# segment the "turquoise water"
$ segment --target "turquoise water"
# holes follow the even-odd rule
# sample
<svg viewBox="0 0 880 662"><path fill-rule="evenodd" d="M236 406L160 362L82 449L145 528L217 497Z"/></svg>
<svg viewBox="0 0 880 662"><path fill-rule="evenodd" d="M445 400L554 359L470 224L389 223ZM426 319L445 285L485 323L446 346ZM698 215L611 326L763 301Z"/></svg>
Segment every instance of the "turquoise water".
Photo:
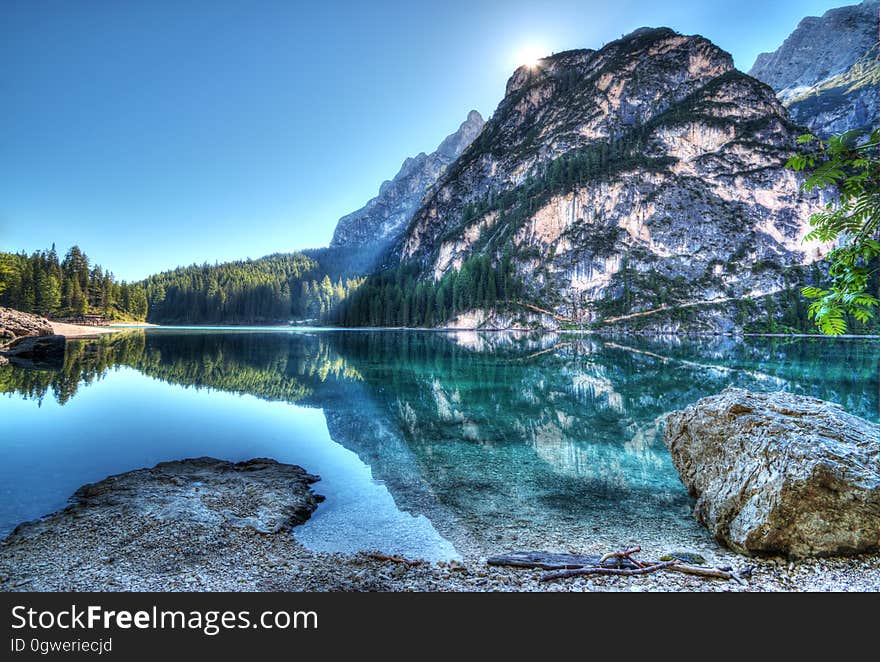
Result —
<svg viewBox="0 0 880 662"><path fill-rule="evenodd" d="M690 516L691 503L662 445L662 417L731 384L757 390L789 390L837 402L853 413L878 422L880 341L852 339L602 339L586 335L257 329L152 329L130 331L95 341L70 341L64 365L48 371L0 365L0 449L0 534L7 534L18 523L57 510L77 487L113 474L180 458L207 455L232 460L263 456L298 464L323 478L314 488L327 497L310 521L296 530L297 540L316 550L348 552L369 548L436 560L527 547L575 549L616 547L622 543L701 545L712 544Z"/></svg>

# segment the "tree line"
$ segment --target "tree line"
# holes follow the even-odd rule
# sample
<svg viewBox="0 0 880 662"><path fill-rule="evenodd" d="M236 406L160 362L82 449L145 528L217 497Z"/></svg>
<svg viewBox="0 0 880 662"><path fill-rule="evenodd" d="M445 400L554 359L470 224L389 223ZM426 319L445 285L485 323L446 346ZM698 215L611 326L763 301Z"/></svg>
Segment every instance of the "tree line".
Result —
<svg viewBox="0 0 880 662"><path fill-rule="evenodd" d="M179 268L151 276L141 283L147 294L148 302L147 321L168 324L247 324L286 323L292 320L322 320L342 300L360 285L362 278L340 276L334 282L317 261L302 253L273 255L255 260L247 260L211 265L205 264Z"/></svg>
<svg viewBox="0 0 880 662"><path fill-rule="evenodd" d="M154 275L136 283L118 282L112 273L91 262L82 249L74 245L60 260L54 244L50 249L31 253L0 253L0 305L57 319L73 319L87 315L100 315L110 320L148 321L165 324L257 324L287 322L297 320L326 321L335 307L363 282L363 278L351 275L339 275L333 281L322 264L305 254L279 254L257 259L210 265L192 265ZM334 262L328 266L340 273Z"/></svg>
<svg viewBox="0 0 880 662"><path fill-rule="evenodd" d="M0 253L0 305L53 318L74 318L91 314L100 315L112 320L144 320L147 314L147 299L145 290L140 285L118 282L110 272L91 262L88 257L78 246L72 246L60 260L54 244L49 250L37 251L29 255L25 253Z"/></svg>
<svg viewBox="0 0 880 662"><path fill-rule="evenodd" d="M345 326L377 326L430 327L444 322L458 314L475 309L493 309L515 301L522 293L522 285L515 272L510 253L506 252L495 265L488 255L477 255L466 259L458 270L449 270L441 279L434 281L421 279L418 265L406 263L371 276L332 312L328 321Z"/></svg>

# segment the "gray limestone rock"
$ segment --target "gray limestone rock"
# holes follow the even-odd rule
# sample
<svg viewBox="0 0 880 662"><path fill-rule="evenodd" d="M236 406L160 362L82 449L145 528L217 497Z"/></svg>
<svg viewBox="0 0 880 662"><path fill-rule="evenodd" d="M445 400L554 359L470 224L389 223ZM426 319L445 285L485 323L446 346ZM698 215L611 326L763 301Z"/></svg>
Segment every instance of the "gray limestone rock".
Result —
<svg viewBox="0 0 880 662"><path fill-rule="evenodd" d="M875 551L880 540L880 426L847 413L836 404L783 392L757 393L730 387L718 395L704 398L686 409L669 413L663 438L684 483L696 500L694 516L725 544L738 552L777 554L799 557L844 555Z"/></svg>

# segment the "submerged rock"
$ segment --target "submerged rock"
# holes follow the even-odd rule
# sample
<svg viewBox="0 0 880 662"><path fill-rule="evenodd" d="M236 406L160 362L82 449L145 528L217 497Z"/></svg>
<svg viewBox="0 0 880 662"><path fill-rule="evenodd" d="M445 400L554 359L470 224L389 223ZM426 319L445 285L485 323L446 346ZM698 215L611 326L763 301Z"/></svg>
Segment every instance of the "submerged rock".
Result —
<svg viewBox="0 0 880 662"><path fill-rule="evenodd" d="M0 354L14 365L21 367L42 368L50 368L61 367L64 359L66 343L65 337L60 335L41 335L18 338L12 341Z"/></svg>
<svg viewBox="0 0 880 662"><path fill-rule="evenodd" d="M30 589L64 586L90 576L87 586L114 587L137 586L140 579L168 576L191 578L207 571L213 574L235 573L235 568L263 548L254 538L274 537L307 520L323 498L311 492L310 485L319 479L298 466L279 463L270 459L256 459L235 463L206 457L157 464L154 468L126 472L80 488L73 495L69 506L44 518L19 525L0 545L0 587L8 588L26 580Z"/></svg>
<svg viewBox="0 0 880 662"><path fill-rule="evenodd" d="M111 476L97 483L84 485L75 492L68 507L42 520L22 524L8 537L7 542L72 518L113 519L123 516L125 520L152 518L166 526L183 522L218 526L249 527L260 533L277 533L307 521L320 500L308 486L320 479L295 465L280 464L276 460L261 458L235 463L206 457L161 463L150 469L142 469Z"/></svg>
<svg viewBox="0 0 880 662"><path fill-rule="evenodd" d="M27 336L45 336L53 334L52 326L47 320L39 316L0 306L0 345L8 341Z"/></svg>
<svg viewBox="0 0 880 662"><path fill-rule="evenodd" d="M663 438L682 480L696 500L694 515L723 543L742 553L775 553L798 557L853 554L877 550L880 537L880 426L845 412L840 406L817 399L782 392L756 393L730 387L719 395L705 398L684 410L669 413Z"/></svg>

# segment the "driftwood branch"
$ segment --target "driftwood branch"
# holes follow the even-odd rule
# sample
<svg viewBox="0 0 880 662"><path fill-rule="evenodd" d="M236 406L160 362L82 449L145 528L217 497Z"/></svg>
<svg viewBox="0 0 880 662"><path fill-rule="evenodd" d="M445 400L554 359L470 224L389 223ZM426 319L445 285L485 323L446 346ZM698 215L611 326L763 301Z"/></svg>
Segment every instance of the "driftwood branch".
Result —
<svg viewBox="0 0 880 662"><path fill-rule="evenodd" d="M631 558L632 555L641 552L641 546L636 546L623 551L609 552L602 556L598 564L600 566L604 566L606 562L612 559L616 559L619 567L624 559L625 559L630 561L638 567L643 567L643 564Z"/></svg>
<svg viewBox="0 0 880 662"><path fill-rule="evenodd" d="M595 566L572 569L567 569L545 573L540 579L542 581L550 581L570 577L594 574L626 576L640 575L647 574L670 568L678 562L674 561L662 562L633 569L624 569L600 566Z"/></svg>
<svg viewBox="0 0 880 662"><path fill-rule="evenodd" d="M487 560L487 564L495 566L507 566L523 568L540 569L549 571L541 577L541 581L548 581L570 577L595 574L604 575L635 576L661 571L670 571L702 577L736 581L740 583L745 583L739 575L727 569L691 565L680 559L673 559L666 561L647 561L637 560L632 557L642 551L640 545L625 550L612 552L602 555L588 555L534 551L517 551L491 557Z"/></svg>
<svg viewBox="0 0 880 662"><path fill-rule="evenodd" d="M532 569L557 570L571 568L577 568L600 565L601 555L589 555L533 551L516 551L500 555L492 556L487 559L487 564L491 566L505 566ZM638 567L629 559L621 559L621 567Z"/></svg>
<svg viewBox="0 0 880 662"><path fill-rule="evenodd" d="M715 578L735 581L741 584L746 584L738 575L732 572L716 568L687 565L680 563L669 567L668 570L696 576L700 576L710 578Z"/></svg>
<svg viewBox="0 0 880 662"><path fill-rule="evenodd" d="M388 562L406 565L409 566L416 566L420 565L424 562L420 560L411 560L400 556L388 555L378 552L366 552L365 556L372 559L383 562Z"/></svg>

